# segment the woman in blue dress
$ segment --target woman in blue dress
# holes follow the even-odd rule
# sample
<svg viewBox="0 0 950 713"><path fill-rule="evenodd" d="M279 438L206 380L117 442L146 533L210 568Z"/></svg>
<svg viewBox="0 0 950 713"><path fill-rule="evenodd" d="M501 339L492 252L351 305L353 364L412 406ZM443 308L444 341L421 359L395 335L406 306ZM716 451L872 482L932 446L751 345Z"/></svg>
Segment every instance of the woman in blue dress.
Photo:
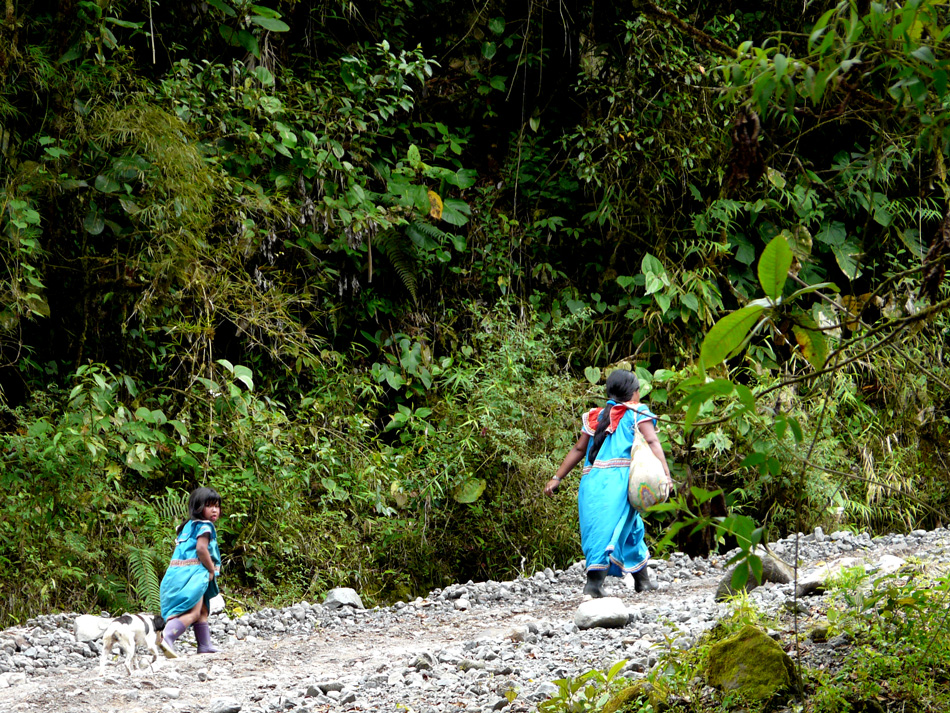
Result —
<svg viewBox="0 0 950 713"><path fill-rule="evenodd" d="M627 493L631 450L636 428L642 434L647 444L662 464L668 479L671 475L663 450L657 437L655 416L639 399L639 381L631 371L616 369L608 377L606 383L606 407L592 409L583 416L582 433L544 489L546 495L553 495L564 478L583 460L583 474L578 490L578 504L582 546L586 562L587 579L583 593L595 598L604 596L603 585L607 575L621 577L632 573L636 591L641 592L657 588L649 578L647 567L649 551L644 541L644 524L639 514L628 504Z"/></svg>
<svg viewBox="0 0 950 713"><path fill-rule="evenodd" d="M193 624L198 653L215 653L219 650L212 644L208 622L210 599L218 594L216 576L220 571L221 559L216 537L215 523L221 515L221 496L212 488L199 488L191 493L188 504L189 518L177 528L176 546L160 587L161 614L166 621L161 647L168 658L176 658L175 641Z"/></svg>

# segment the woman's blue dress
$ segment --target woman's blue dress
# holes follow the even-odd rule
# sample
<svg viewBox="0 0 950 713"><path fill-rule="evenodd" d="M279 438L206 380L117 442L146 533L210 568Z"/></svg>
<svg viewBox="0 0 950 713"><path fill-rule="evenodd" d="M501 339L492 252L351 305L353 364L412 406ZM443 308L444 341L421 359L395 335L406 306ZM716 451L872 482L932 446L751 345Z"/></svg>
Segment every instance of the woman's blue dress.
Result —
<svg viewBox="0 0 950 713"><path fill-rule="evenodd" d="M204 520L190 520L183 527L176 540L176 546L170 563L161 583L160 590L161 614L166 621L171 618L188 612L202 599L207 607L211 598L218 594L217 575L220 570L221 559L214 524ZM209 572L197 557L197 549L198 536L210 534L208 550L215 567L216 578L209 582Z"/></svg>
<svg viewBox="0 0 950 713"><path fill-rule="evenodd" d="M629 504L627 494L631 450L637 423L650 418L656 426L655 415L642 403L635 408L628 408L620 419L615 431L606 437L594 463L590 464L589 455L593 439L589 442L578 492L578 502L582 547L585 556L587 570L606 570L608 575L615 576L637 572L647 565L650 553L644 541L644 524L639 514ZM583 431L592 437L597 424L595 417L600 410L595 409L583 416ZM615 404L608 401L608 408Z"/></svg>

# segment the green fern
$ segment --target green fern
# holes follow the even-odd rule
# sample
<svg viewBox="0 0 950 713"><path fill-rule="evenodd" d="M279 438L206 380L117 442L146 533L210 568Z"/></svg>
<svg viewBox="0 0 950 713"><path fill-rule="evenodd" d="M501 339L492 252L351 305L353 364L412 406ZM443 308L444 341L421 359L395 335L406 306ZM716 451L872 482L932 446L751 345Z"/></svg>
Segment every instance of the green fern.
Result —
<svg viewBox="0 0 950 713"><path fill-rule="evenodd" d="M395 232L383 232L376 237L377 245L386 256L409 292L413 300L417 302L418 290L418 279L416 274L417 260L414 254L406 245L401 235Z"/></svg>
<svg viewBox="0 0 950 713"><path fill-rule="evenodd" d="M406 234L416 245L425 250L431 250L437 248L446 241L451 236L433 224L420 221L416 221L406 227Z"/></svg>
<svg viewBox="0 0 950 713"><path fill-rule="evenodd" d="M140 547L129 545L128 550L130 581L140 601L144 602L146 609L157 614L160 610L160 586L159 571L161 566L158 562L163 559L152 546Z"/></svg>
<svg viewBox="0 0 950 713"><path fill-rule="evenodd" d="M153 501L154 510L158 517L161 523L166 524L172 523L176 526L187 517L187 494L179 493L169 490L164 496L157 498Z"/></svg>

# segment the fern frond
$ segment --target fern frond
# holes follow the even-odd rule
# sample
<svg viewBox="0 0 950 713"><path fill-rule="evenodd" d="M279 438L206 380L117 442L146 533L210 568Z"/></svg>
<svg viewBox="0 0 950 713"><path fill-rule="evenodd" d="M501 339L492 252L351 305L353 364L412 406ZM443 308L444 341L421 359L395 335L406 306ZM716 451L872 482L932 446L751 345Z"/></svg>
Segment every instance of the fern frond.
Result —
<svg viewBox="0 0 950 713"><path fill-rule="evenodd" d="M415 302L418 296L418 281L416 275L416 258L407 247L401 235L395 232L386 232L377 235L376 243L380 250L385 254L409 292Z"/></svg>
<svg viewBox="0 0 950 713"><path fill-rule="evenodd" d="M442 243L449 237L447 233L442 230L437 226L431 223L420 221L416 221L407 227L407 233L411 238L413 232L429 238L438 244Z"/></svg>
<svg viewBox="0 0 950 713"><path fill-rule="evenodd" d="M160 610L160 581L156 564L159 558L154 548L150 547L139 547L129 545L128 550L128 555L130 582L140 601L144 602L147 610L157 614Z"/></svg>
<svg viewBox="0 0 950 713"><path fill-rule="evenodd" d="M153 502L153 507L161 522L171 524L175 526L186 518L187 514L187 494L179 493L169 490L164 496L157 498Z"/></svg>

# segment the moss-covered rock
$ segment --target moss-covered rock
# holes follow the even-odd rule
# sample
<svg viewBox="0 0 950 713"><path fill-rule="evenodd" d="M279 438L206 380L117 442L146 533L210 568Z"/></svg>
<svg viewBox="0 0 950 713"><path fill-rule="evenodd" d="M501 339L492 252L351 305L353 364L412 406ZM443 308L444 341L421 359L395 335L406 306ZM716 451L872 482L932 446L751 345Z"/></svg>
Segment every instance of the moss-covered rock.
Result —
<svg viewBox="0 0 950 713"><path fill-rule="evenodd" d="M659 693L651 684L642 681L623 689L611 697L601 710L601 713L627 713L640 710L639 701L643 698L647 698L655 710L659 711L665 708L664 696Z"/></svg>
<svg viewBox="0 0 950 713"><path fill-rule="evenodd" d="M706 675L707 683L724 691L735 691L751 700L768 700L778 693L788 689L796 682L797 676L792 660L777 643L760 630L749 625L733 636L710 647Z"/></svg>

